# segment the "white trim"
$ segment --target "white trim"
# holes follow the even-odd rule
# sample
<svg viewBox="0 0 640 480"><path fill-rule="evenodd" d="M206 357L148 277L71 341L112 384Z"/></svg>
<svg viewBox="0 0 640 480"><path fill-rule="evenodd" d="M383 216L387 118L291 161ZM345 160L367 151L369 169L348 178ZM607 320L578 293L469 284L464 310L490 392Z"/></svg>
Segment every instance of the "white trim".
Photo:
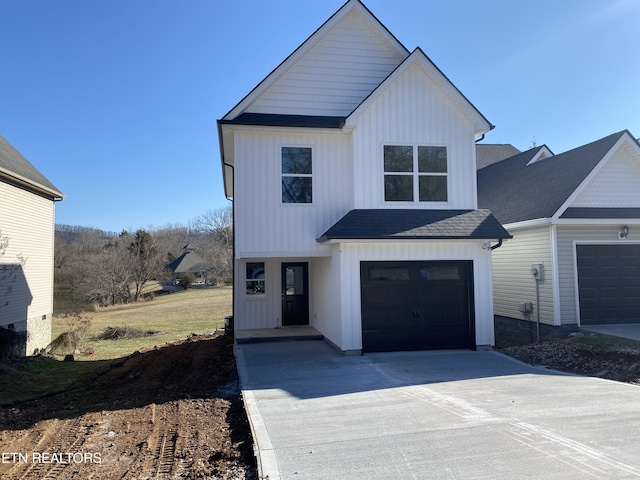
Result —
<svg viewBox="0 0 640 480"><path fill-rule="evenodd" d="M557 227L551 224L550 229L551 258L552 266L551 264L552 284L553 310L554 326L559 326L562 324L561 319L560 296L560 287L559 270L558 259L557 236Z"/></svg>
<svg viewBox="0 0 640 480"><path fill-rule="evenodd" d="M629 135L625 132L620 138L598 162L592 170L587 176L552 216L552 220L555 224L560 218L560 217L566 210L576 199L610 159L617 151L623 143L628 142ZM636 143L634 139L633 143Z"/></svg>
<svg viewBox="0 0 640 480"><path fill-rule="evenodd" d="M640 241L616 240L618 241L599 241L577 240L572 241L573 247L573 258L574 280L574 287L576 310L576 318L578 327L581 326L579 293L579 284L577 262L577 245L624 245L631 244L640 245Z"/></svg>
<svg viewBox="0 0 640 480"><path fill-rule="evenodd" d="M541 160L554 156L553 152L545 145L542 145L538 153L525 165L528 166Z"/></svg>
<svg viewBox="0 0 640 480"><path fill-rule="evenodd" d="M321 248L328 244L328 242L318 244L320 248L320 251L287 251L265 252L236 252L236 260L268 259L277 258L306 258L329 257L331 256L331 252L330 248Z"/></svg>
<svg viewBox="0 0 640 480"><path fill-rule="evenodd" d="M515 230L531 228L550 225L552 222L550 218L540 218L518 222L503 225L504 228L508 230Z"/></svg>

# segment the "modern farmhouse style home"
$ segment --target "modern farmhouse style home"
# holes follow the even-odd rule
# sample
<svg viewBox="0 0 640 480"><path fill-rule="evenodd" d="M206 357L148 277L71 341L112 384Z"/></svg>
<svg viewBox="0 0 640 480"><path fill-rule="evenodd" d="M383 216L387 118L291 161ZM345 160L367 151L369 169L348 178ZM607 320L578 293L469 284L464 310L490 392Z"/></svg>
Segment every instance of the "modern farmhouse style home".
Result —
<svg viewBox="0 0 640 480"><path fill-rule="evenodd" d="M489 211L477 209L475 142L493 127L419 48L409 52L359 0L349 0L328 20L217 123L226 196L233 200L235 237L234 324L236 332L308 325L344 353L445 348L479 348L494 344L491 251L510 235Z"/></svg>

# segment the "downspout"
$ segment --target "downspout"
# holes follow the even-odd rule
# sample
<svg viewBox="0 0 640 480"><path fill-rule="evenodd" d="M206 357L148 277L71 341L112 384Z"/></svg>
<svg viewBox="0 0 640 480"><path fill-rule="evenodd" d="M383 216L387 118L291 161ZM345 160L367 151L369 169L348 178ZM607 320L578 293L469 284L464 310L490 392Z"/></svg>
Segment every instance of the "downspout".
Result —
<svg viewBox="0 0 640 480"><path fill-rule="evenodd" d="M236 301L236 260L235 258L236 254L235 215L235 202L232 196L231 199L226 193L226 189L224 183L224 171L223 174L223 187L225 190L225 198L232 203L232 308L233 328L232 335L235 342L235 323ZM225 167L229 167L232 172L232 184L235 188L235 174L234 165L228 164L225 159L223 144L223 138L222 125L219 119L217 123L220 148L220 153L223 165L223 171Z"/></svg>
<svg viewBox="0 0 640 480"><path fill-rule="evenodd" d="M485 134L482 134L482 135L479 139L475 140L475 144L476 143L483 141L485 137Z"/></svg>
<svg viewBox="0 0 640 480"><path fill-rule="evenodd" d="M491 251L492 251L502 246L503 241L502 238L499 238L497 244L490 247Z"/></svg>

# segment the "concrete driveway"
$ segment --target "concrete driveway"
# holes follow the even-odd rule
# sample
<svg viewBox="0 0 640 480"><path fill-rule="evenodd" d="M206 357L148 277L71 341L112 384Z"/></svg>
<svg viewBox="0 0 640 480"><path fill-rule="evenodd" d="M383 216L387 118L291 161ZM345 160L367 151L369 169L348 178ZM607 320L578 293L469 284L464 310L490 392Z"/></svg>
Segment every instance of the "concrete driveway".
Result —
<svg viewBox="0 0 640 480"><path fill-rule="evenodd" d="M236 352L241 384L259 455L260 474L269 480L284 479L548 479L611 479L640 478L640 387L605 380L567 375L528 366L496 352L444 351L374 354L356 357L343 356L321 340L236 345Z"/></svg>

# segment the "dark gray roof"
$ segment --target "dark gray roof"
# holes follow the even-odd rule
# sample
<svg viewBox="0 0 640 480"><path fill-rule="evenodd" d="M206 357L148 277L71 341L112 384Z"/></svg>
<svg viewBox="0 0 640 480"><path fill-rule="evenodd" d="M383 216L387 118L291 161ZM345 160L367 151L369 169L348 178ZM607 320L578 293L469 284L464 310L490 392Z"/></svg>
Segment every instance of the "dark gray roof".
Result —
<svg viewBox="0 0 640 480"><path fill-rule="evenodd" d="M527 166L527 164L542 147L537 147L481 169L477 172L478 182L478 207L489 209L501 223L506 224L522 221L552 217L613 146L628 131L622 131L564 153L549 157Z"/></svg>
<svg viewBox="0 0 640 480"><path fill-rule="evenodd" d="M318 242L333 240L362 239L487 239L512 238L488 210L439 210L417 209L357 209L349 212L318 239Z"/></svg>
<svg viewBox="0 0 640 480"><path fill-rule="evenodd" d="M208 271L210 269L205 260L196 253L191 250L188 250L168 265L167 265L166 269L174 273L184 273L191 272L195 273Z"/></svg>
<svg viewBox="0 0 640 480"><path fill-rule="evenodd" d="M21 183L25 182L30 186L43 193L56 197L62 198L63 194L23 156L3 137L0 134L0 174L9 177L13 180Z"/></svg>
<svg viewBox="0 0 640 480"><path fill-rule="evenodd" d="M325 128L335 128L340 129L345 123L346 117L336 116L319 116L297 115L273 114L247 113L242 113L232 120L219 120L220 124L250 125L261 126L296 127Z"/></svg>
<svg viewBox="0 0 640 480"><path fill-rule="evenodd" d="M476 168L480 169L497 162L518 154L522 152L510 144L476 144Z"/></svg>
<svg viewBox="0 0 640 480"><path fill-rule="evenodd" d="M640 218L640 208L628 207L615 208L605 207L606 208L598 207L594 208L584 207L575 207L571 208L568 208L562 213L561 218L571 218L575 219L586 218L612 218L621 219Z"/></svg>

